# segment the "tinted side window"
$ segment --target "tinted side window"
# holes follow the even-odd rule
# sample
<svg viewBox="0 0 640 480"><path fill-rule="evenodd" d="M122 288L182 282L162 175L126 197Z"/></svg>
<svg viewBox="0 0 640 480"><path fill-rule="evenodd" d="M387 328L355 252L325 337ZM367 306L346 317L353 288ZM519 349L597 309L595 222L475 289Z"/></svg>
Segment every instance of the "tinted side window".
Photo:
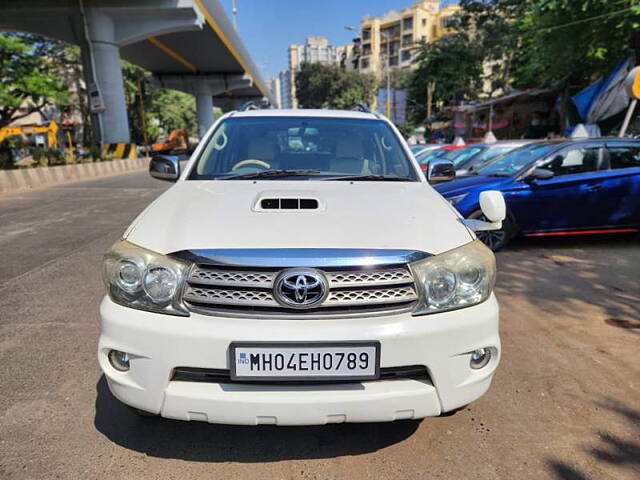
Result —
<svg viewBox="0 0 640 480"><path fill-rule="evenodd" d="M623 146L619 147L609 147L610 161L611 169L620 169L625 168L640 167L640 146Z"/></svg>
<svg viewBox="0 0 640 480"><path fill-rule="evenodd" d="M599 148L595 147L589 148L577 148L565 151L554 156L551 161L545 164L544 168L554 171L554 176L558 176L591 172L597 170L598 166Z"/></svg>

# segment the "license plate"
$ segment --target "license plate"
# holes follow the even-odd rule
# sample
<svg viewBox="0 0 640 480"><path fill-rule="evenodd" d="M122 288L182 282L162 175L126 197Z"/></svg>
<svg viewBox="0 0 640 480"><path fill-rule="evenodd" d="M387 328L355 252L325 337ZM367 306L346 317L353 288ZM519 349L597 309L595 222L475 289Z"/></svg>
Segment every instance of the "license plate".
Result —
<svg viewBox="0 0 640 480"><path fill-rule="evenodd" d="M267 342L232 342L229 349L230 359L230 374L232 380L263 381L300 381L313 380L320 381L343 380L370 380L379 378L380 343L376 342L283 342L279 343Z"/></svg>

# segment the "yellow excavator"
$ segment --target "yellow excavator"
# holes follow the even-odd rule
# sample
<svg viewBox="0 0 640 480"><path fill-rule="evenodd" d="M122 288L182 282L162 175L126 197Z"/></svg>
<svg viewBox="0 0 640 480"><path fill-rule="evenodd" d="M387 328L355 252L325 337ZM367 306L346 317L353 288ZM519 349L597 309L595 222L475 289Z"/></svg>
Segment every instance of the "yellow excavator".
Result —
<svg viewBox="0 0 640 480"><path fill-rule="evenodd" d="M8 126L0 128L0 143L5 139L14 136L31 136L37 134L46 134L47 140L47 148L57 148L58 144L57 135L59 128L55 121L51 121L44 125L31 124L15 126Z"/></svg>

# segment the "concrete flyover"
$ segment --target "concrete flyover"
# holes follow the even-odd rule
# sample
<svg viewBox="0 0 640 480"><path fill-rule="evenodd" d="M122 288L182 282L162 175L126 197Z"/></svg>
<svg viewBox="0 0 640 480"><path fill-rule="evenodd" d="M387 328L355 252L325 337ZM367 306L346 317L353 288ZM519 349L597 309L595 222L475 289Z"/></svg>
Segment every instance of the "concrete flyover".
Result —
<svg viewBox="0 0 640 480"><path fill-rule="evenodd" d="M3 0L0 4L0 31L26 31L65 41L81 47L86 82L89 87L90 105L93 99L92 124L97 138L104 142L130 142L122 75L119 61L123 58L152 72L154 81L157 85L186 92L195 95L200 137L212 123L214 103L225 110L234 108L248 100L271 100L270 94L255 65L228 18L218 0Z"/></svg>

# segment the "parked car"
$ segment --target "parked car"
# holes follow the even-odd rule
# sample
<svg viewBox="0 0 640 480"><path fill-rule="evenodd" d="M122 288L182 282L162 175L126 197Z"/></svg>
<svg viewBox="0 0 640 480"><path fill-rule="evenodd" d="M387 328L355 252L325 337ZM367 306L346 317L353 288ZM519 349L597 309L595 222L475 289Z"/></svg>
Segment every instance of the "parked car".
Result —
<svg viewBox="0 0 640 480"><path fill-rule="evenodd" d="M438 149L444 145L441 144L418 144L414 145L410 145L410 149L413 155L416 156L423 153L424 152L432 151L433 150Z"/></svg>
<svg viewBox="0 0 640 480"><path fill-rule="evenodd" d="M367 112L314 110L255 110L225 114L207 133L182 173L176 157L160 156L149 163L152 177L177 182L156 200L134 222L106 254L104 265L107 293L100 306L101 330L97 357L113 395L140 414L227 424L307 425L340 422L372 422L419 418L459 409L487 392L501 355L497 302L494 293L495 257L427 181L451 179L455 173L449 161L432 162L426 178L399 133L389 121ZM483 204L489 227L504 218L504 202L499 192L486 192Z"/></svg>
<svg viewBox="0 0 640 480"><path fill-rule="evenodd" d="M592 139L533 143L507 153L478 170L476 174L438 185L436 189L455 206L465 218L483 218L479 206L479 194L486 190L498 190L503 192L507 207L507 217L501 229L489 232L478 232L478 236L493 250L498 250L516 235L535 236L608 233L636 231L640 228L640 202L637 195L640 190L640 141L614 138Z"/></svg>
<svg viewBox="0 0 640 480"><path fill-rule="evenodd" d="M423 151L415 155L417 161L423 171L427 171L430 161L435 158L438 158L451 151L458 150L464 147L458 147L448 144L440 144L431 149Z"/></svg>
<svg viewBox="0 0 640 480"><path fill-rule="evenodd" d="M491 143L483 143L473 144L461 150L447 153L442 157L451 160L456 168L456 176L459 177L469 175L499 156L503 154L532 142L531 140L508 140Z"/></svg>

